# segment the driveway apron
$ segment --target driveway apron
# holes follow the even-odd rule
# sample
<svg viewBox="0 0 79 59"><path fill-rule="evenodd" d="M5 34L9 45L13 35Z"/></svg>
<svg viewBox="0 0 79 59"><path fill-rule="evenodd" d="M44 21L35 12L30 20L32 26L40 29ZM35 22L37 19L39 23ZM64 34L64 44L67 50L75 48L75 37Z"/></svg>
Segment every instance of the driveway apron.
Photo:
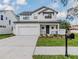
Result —
<svg viewBox="0 0 79 59"><path fill-rule="evenodd" d="M32 59L32 57L36 44L36 42L38 38L38 36L15 36L13 37L8 38L1 40L0 41L0 59Z"/></svg>

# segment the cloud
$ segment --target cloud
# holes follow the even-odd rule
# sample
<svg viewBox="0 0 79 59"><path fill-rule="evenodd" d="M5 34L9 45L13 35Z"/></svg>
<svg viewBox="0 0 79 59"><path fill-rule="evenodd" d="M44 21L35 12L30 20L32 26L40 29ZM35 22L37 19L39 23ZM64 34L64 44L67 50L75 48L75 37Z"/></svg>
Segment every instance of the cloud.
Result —
<svg viewBox="0 0 79 59"><path fill-rule="evenodd" d="M79 4L77 3L78 1L77 0L69 0L67 7L67 9L74 7L75 7Z"/></svg>
<svg viewBox="0 0 79 59"><path fill-rule="evenodd" d="M61 11L63 12L59 12L57 16L58 19L66 18L67 14L67 12L65 11Z"/></svg>
<svg viewBox="0 0 79 59"><path fill-rule="evenodd" d="M17 0L17 2L16 2L18 5L22 5L27 4L26 0Z"/></svg>
<svg viewBox="0 0 79 59"><path fill-rule="evenodd" d="M6 4L10 4L11 0L3 0L3 3Z"/></svg>
<svg viewBox="0 0 79 59"><path fill-rule="evenodd" d="M60 0L52 0L52 2L47 6L54 9L57 11L61 11L62 10L62 6Z"/></svg>
<svg viewBox="0 0 79 59"><path fill-rule="evenodd" d="M3 0L0 4L0 10L13 10L13 12L15 8L13 8L15 7L11 5L11 1L13 0Z"/></svg>
<svg viewBox="0 0 79 59"><path fill-rule="evenodd" d="M0 3L0 10L3 9L2 5Z"/></svg>
<svg viewBox="0 0 79 59"><path fill-rule="evenodd" d="M11 10L15 11L15 12L19 10L20 6L27 4L27 1L25 0L1 0L0 5L0 10Z"/></svg>
<svg viewBox="0 0 79 59"><path fill-rule="evenodd" d="M3 10L11 10L15 11L14 7L10 5L4 5L3 8L4 6Z"/></svg>
<svg viewBox="0 0 79 59"><path fill-rule="evenodd" d="M11 10L15 11L14 7L10 5L6 4L0 4L0 10Z"/></svg>

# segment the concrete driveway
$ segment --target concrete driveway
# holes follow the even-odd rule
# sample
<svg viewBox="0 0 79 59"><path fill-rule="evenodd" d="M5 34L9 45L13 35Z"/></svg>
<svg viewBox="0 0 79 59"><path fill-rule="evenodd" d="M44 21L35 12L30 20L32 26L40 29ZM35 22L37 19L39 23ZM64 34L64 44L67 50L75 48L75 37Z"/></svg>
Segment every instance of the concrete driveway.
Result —
<svg viewBox="0 0 79 59"><path fill-rule="evenodd" d="M0 41L0 59L32 59L32 56L35 48L36 42L38 38L38 36L15 36L13 37L8 38L1 40Z"/></svg>

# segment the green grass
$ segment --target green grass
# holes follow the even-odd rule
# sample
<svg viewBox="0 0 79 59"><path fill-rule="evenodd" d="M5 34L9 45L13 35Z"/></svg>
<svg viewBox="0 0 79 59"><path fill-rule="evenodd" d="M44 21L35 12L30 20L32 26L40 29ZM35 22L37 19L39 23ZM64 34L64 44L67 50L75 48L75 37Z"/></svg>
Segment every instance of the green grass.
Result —
<svg viewBox="0 0 79 59"><path fill-rule="evenodd" d="M0 39L2 39L14 36L13 34L0 34Z"/></svg>
<svg viewBox="0 0 79 59"><path fill-rule="evenodd" d="M57 55L35 55L34 54L33 59L78 59L78 56L72 56L66 57L61 55L55 56Z"/></svg>
<svg viewBox="0 0 79 59"><path fill-rule="evenodd" d="M59 39L55 38L51 38L41 37L43 38L39 38L37 42L37 46L65 46L65 39L63 38ZM72 40L68 39L68 45L71 46L78 46L78 34L75 34L75 39Z"/></svg>

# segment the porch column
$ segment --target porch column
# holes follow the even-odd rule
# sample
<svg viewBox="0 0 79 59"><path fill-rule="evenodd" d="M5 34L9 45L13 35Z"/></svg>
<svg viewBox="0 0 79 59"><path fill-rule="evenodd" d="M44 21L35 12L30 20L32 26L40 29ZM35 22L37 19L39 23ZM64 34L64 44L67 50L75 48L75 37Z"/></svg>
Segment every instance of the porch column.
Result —
<svg viewBox="0 0 79 59"><path fill-rule="evenodd" d="M59 29L59 23L58 25L58 31Z"/></svg>
<svg viewBox="0 0 79 59"><path fill-rule="evenodd" d="M58 34L59 32L59 24L57 25L58 27Z"/></svg>

